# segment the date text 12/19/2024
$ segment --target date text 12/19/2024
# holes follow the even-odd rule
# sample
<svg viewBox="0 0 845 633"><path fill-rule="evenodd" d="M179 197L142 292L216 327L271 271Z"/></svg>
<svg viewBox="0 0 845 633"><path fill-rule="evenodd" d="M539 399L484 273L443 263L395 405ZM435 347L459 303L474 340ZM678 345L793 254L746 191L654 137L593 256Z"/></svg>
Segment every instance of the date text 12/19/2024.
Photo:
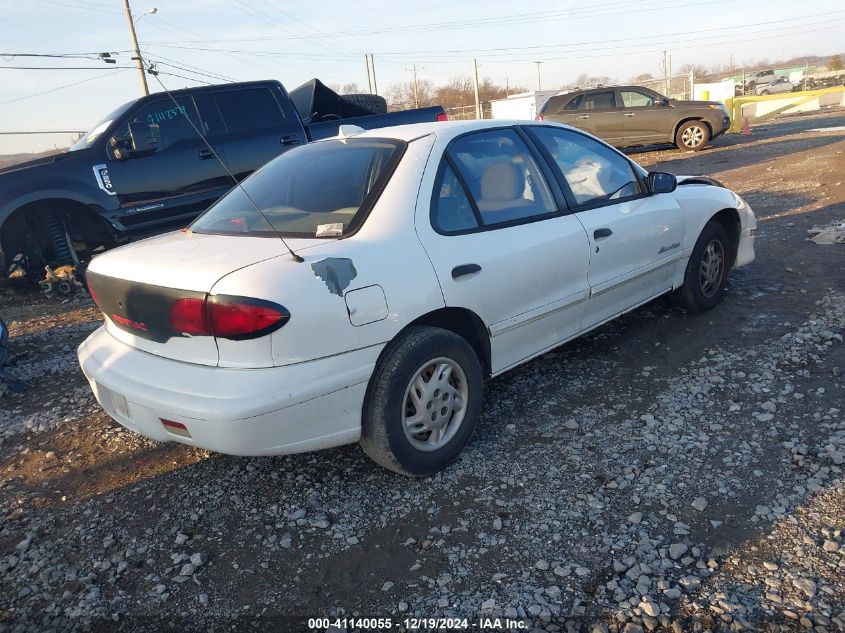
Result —
<svg viewBox="0 0 845 633"><path fill-rule="evenodd" d="M491 617L483 617L474 619L462 618L426 618L422 617L386 618L347 617L343 618L308 618L308 630L315 631L344 630L352 629L367 630L390 630L395 628L410 631L455 630L519 631L528 629L528 622L518 619Z"/></svg>

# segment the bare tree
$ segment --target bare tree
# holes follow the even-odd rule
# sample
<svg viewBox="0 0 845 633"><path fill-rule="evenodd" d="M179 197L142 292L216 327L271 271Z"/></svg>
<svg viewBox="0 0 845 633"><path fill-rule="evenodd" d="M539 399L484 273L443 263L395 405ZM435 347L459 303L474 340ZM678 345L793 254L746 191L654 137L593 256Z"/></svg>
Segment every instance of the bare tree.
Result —
<svg viewBox="0 0 845 633"><path fill-rule="evenodd" d="M630 82L636 82L649 81L654 79L653 75L649 72L645 72L631 78Z"/></svg>
<svg viewBox="0 0 845 633"><path fill-rule="evenodd" d="M681 66L679 70L681 74L689 74L690 72L694 73L694 77L702 77L708 74L707 70L704 66L696 64L686 64Z"/></svg>
<svg viewBox="0 0 845 633"><path fill-rule="evenodd" d="M614 83L609 76L592 76L582 72L575 81L562 88L565 89L580 89L597 87L607 85Z"/></svg>

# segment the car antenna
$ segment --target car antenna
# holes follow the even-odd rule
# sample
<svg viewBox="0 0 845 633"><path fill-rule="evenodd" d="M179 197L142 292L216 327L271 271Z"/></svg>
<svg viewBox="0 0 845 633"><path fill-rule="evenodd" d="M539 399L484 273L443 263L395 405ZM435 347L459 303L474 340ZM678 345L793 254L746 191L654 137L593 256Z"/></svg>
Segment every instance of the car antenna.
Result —
<svg viewBox="0 0 845 633"><path fill-rule="evenodd" d="M241 191L271 228L289 252L294 262L301 263L305 261L300 255L296 254L259 206L228 167L205 137L186 114L185 118L196 133L204 143L208 149ZM153 68L149 68L148 73L152 75L161 86L164 91L178 108L179 104L158 76L158 72Z"/></svg>

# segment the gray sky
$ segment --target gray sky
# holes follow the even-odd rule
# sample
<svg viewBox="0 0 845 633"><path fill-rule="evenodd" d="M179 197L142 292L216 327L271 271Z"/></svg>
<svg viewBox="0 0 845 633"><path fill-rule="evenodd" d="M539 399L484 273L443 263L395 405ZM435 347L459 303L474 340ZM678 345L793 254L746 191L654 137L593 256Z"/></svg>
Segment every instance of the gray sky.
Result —
<svg viewBox="0 0 845 633"><path fill-rule="evenodd" d="M690 62L705 65L751 62L809 54L830 54L841 51L845 32L845 7L840 0L816 0L800 3L789 0L623 0L514 2L501 0L470 1L378 2L373 0L302 2L277 0L131 0L136 16L155 6L157 13L140 18L137 34L146 58L160 61L161 79L169 89L222 81L207 75L239 80L275 78L292 88L315 76L327 83L355 82L366 91L365 51L374 53L379 91L383 93L392 83L410 80L412 63L422 67L419 76L438 84L469 73L473 56L479 60L479 74L500 83L536 88L536 61L541 61L543 89L557 88L585 72L622 81L643 72L661 75L661 49L670 50L673 69ZM2 57L0 66L86 66L97 70L0 70L0 131L87 129L118 105L140 95L137 71L116 69L94 59ZM0 53L90 53L119 50L117 66L130 66L130 41L121 0L0 0ZM0 153L35 151L69 144L69 134L53 136L0 136ZM151 91L160 89L151 79Z"/></svg>

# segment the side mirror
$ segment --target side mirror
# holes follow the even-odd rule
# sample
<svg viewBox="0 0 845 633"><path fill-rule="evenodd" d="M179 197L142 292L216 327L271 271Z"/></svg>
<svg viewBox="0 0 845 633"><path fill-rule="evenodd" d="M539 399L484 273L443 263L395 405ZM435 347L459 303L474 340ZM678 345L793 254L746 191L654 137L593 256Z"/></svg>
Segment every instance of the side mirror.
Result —
<svg viewBox="0 0 845 633"><path fill-rule="evenodd" d="M138 121L128 123L129 134L132 144L133 155L146 154L155 152L157 147L157 140L151 126L147 123Z"/></svg>
<svg viewBox="0 0 845 633"><path fill-rule="evenodd" d="M128 129L116 134L110 139L110 143L114 150L115 157L120 160L124 160L141 156L149 155L155 152L157 148L157 140L153 131L152 126L144 122L137 121L128 123Z"/></svg>
<svg viewBox="0 0 845 633"><path fill-rule="evenodd" d="M672 174L664 172L650 172L647 177L646 184L649 194L672 193L677 187L677 178Z"/></svg>

